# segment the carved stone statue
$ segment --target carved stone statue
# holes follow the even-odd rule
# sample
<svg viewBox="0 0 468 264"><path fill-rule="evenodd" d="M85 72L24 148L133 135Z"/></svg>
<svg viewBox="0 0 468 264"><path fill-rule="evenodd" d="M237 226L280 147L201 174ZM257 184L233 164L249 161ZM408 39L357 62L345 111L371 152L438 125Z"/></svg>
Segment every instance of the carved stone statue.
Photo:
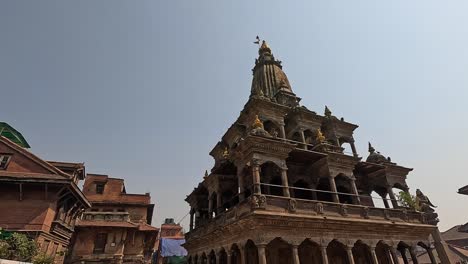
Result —
<svg viewBox="0 0 468 264"><path fill-rule="evenodd" d="M436 208L436 206L432 204L428 197L422 193L423 192L419 189L417 189L416 192L416 203L419 208L421 212L428 213L433 213L434 211L433 207L434 208Z"/></svg>

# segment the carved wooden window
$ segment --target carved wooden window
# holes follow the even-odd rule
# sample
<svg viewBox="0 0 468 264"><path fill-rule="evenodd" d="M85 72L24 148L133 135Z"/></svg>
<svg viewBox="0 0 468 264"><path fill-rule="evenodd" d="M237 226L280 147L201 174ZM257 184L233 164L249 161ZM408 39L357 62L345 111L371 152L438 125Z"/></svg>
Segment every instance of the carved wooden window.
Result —
<svg viewBox="0 0 468 264"><path fill-rule="evenodd" d="M106 244L107 244L107 234L105 233L98 233L95 238L94 244L94 248L93 253L96 254L100 254L104 253Z"/></svg>
<svg viewBox="0 0 468 264"><path fill-rule="evenodd" d="M103 194L104 190L104 185L105 187L104 183L96 183L96 193L99 194Z"/></svg>
<svg viewBox="0 0 468 264"><path fill-rule="evenodd" d="M6 169L8 165L12 155L8 154L0 154L0 170L4 170Z"/></svg>

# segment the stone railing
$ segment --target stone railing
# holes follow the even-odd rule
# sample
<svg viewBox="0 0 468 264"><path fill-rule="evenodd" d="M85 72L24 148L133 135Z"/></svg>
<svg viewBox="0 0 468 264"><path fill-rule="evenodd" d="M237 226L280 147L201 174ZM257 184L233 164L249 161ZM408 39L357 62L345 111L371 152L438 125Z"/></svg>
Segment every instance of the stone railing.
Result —
<svg viewBox="0 0 468 264"><path fill-rule="evenodd" d="M295 215L314 216L322 218L330 218L346 220L347 219L365 219L385 221L396 223L428 224L423 213L404 208L395 209L383 208L353 204L345 204L313 200L308 200L285 197L265 195L252 195L245 200L228 210L220 213L215 217L211 219L204 219L205 221L190 232L186 234L186 238L197 237L214 231L218 228L234 222L242 216L258 211L278 212L278 214L290 213Z"/></svg>

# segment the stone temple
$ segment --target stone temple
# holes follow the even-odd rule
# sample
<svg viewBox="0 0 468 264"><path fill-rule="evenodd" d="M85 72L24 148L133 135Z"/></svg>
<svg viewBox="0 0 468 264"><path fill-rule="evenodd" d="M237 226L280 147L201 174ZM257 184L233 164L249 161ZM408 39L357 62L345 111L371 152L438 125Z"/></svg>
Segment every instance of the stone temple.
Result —
<svg viewBox="0 0 468 264"><path fill-rule="evenodd" d="M364 162L354 147L353 133L358 126L335 117L327 107L323 116L316 113L299 104L300 100L293 91L279 61L275 59L269 46L264 41L259 49L259 56L255 63L250 97L240 115L209 154L216 160L210 173L206 172L202 182L185 199L190 205L190 230L186 236L186 247L189 254L189 263L216 264L243 264L368 263L382 264L405 263L418 263L417 252L427 251L433 263L450 263L446 254L446 244L441 240L437 225L438 219L429 200L418 190L417 198L406 204L395 196L400 192L405 196L409 196L406 179L412 169L399 165L378 152L369 143L369 155Z"/></svg>

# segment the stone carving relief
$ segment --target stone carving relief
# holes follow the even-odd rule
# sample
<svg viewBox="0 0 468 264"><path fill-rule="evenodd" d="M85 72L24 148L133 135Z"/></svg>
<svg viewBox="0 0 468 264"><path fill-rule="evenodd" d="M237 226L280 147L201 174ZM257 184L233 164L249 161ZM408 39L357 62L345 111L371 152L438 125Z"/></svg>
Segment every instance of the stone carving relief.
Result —
<svg viewBox="0 0 468 264"><path fill-rule="evenodd" d="M289 211L294 212L296 212L297 208L297 201L294 199L290 199L289 202Z"/></svg>
<svg viewBox="0 0 468 264"><path fill-rule="evenodd" d="M253 195L251 199L251 206L253 209L264 208L266 207L266 197L263 195Z"/></svg>
<svg viewBox="0 0 468 264"><path fill-rule="evenodd" d="M315 209L318 215L319 214L323 214L324 210L323 204L321 203L317 203L316 205L316 209Z"/></svg>

